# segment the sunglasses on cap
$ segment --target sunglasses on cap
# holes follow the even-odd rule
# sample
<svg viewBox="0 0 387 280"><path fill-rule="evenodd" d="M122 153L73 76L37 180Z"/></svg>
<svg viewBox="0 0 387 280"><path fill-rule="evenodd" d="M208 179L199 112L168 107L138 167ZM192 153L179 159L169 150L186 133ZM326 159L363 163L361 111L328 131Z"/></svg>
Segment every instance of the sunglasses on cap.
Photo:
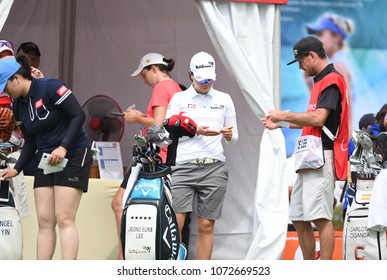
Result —
<svg viewBox="0 0 387 280"><path fill-rule="evenodd" d="M204 79L206 80L198 81L197 80L198 83L203 84L207 83L211 83L215 80L209 79Z"/></svg>
<svg viewBox="0 0 387 280"><path fill-rule="evenodd" d="M15 48L14 47L14 46L11 42L5 41L0 41L0 47L6 46L7 47L11 49Z"/></svg>

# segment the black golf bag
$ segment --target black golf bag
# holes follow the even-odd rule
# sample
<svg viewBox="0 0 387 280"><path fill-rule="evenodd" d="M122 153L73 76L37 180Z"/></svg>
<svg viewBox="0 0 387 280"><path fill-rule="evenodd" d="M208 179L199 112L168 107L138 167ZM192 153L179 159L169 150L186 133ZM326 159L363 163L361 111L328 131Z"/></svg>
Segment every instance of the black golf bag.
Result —
<svg viewBox="0 0 387 280"><path fill-rule="evenodd" d="M178 228L175 213L172 206L171 184L169 176L171 171L170 167L157 164L155 172L149 172L141 171L130 193L125 206L122 217L121 232L121 240L124 258L134 260L174 260L178 258L180 244Z"/></svg>
<svg viewBox="0 0 387 280"><path fill-rule="evenodd" d="M124 259L137 260L181 260L185 259L187 251L184 245L181 244L176 215L172 205L171 182L171 167L163 164L160 156L158 155L160 147L173 143L166 135L163 127L154 125L148 128L147 137L135 135L136 144L133 149L133 165L124 196L124 207L121 223L121 231L120 236L123 254Z"/></svg>

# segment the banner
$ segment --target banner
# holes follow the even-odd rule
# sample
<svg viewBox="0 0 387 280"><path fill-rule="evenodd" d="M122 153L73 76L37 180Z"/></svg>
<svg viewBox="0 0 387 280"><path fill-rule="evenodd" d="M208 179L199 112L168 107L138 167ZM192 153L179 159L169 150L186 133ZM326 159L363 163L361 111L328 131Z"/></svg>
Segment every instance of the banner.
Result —
<svg viewBox="0 0 387 280"><path fill-rule="evenodd" d="M371 113L376 114L387 101L387 34L385 14L385 0L289 0L288 5L281 6L281 75L282 109L305 113L309 99L309 89L302 70L299 69L297 63L288 66L285 64L294 59L292 49L294 44L303 37L311 35L321 37L324 29L333 29L342 37L342 41L332 41L323 42L325 50L336 47L336 52L332 54L327 52L329 60L335 64L339 64L349 72L352 107L351 113L352 117L352 130L359 130L359 120L364 114ZM301 134L301 130L283 129L286 140L286 150L288 157L293 153L295 138ZM335 28L333 23L338 23L339 29ZM322 42L325 38L319 38Z"/></svg>
<svg viewBox="0 0 387 280"><path fill-rule="evenodd" d="M231 0L231 2L252 2L259 3L276 4L287 4L288 2L288 0Z"/></svg>
<svg viewBox="0 0 387 280"><path fill-rule="evenodd" d="M0 0L0 31L1 31L5 23L11 8L13 3L13 0Z"/></svg>

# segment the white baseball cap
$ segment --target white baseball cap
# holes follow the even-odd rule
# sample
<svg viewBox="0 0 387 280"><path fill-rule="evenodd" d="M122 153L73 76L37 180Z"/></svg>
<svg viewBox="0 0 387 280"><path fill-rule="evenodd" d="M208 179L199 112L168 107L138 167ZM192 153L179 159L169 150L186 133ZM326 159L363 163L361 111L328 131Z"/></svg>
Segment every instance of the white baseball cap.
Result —
<svg viewBox="0 0 387 280"><path fill-rule="evenodd" d="M202 51L194 55L191 60L190 65L190 70L193 74L195 78L199 83L208 80L215 80L216 78L215 63L214 59L211 55L207 53Z"/></svg>
<svg viewBox="0 0 387 280"><path fill-rule="evenodd" d="M0 53L4 51L8 51L12 54L10 55L14 55L13 46L14 45L10 42L5 40L0 40Z"/></svg>
<svg viewBox="0 0 387 280"><path fill-rule="evenodd" d="M164 58L164 56L160 54L156 53L148 53L141 58L140 62L136 71L131 74L131 76L136 76L140 74L143 68L144 68L150 65L161 64L168 66L168 63L163 60Z"/></svg>

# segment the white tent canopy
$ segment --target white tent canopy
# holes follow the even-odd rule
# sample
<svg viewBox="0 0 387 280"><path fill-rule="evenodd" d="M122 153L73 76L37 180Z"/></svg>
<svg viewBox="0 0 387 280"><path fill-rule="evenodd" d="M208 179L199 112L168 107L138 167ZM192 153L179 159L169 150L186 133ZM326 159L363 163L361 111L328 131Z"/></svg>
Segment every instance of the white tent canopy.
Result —
<svg viewBox="0 0 387 280"><path fill-rule="evenodd" d="M114 98L124 109L134 102L140 110L145 111L152 90L140 80L129 76L135 70L141 57L148 52L158 52L177 61L172 74L175 80L188 86L190 82L188 78L189 61L193 54L202 50L211 53L217 61L217 79L215 88L229 93L234 101L237 113L239 140L236 145L226 147L227 160L230 172L228 189L221 219L216 223L213 259L279 259L285 242L287 219L287 187L282 180L285 152L283 136L280 131L265 132L259 119L268 110L278 105L279 91L279 44L278 7L272 4L236 3L225 1L196 1L196 7L194 1L168 0L148 0L136 1L116 0L109 2L100 0L64 1L14 0L7 20L1 32L1 38L14 42L16 46L25 41L33 41L40 47L42 55L40 68L46 76L59 77L71 87L81 104L95 95L104 94ZM139 126L127 124L121 146L125 164L129 162L133 135L138 132ZM195 230L191 230L190 251L194 255ZM0 9L7 0L1 0ZM0 20L4 18L1 9Z"/></svg>

